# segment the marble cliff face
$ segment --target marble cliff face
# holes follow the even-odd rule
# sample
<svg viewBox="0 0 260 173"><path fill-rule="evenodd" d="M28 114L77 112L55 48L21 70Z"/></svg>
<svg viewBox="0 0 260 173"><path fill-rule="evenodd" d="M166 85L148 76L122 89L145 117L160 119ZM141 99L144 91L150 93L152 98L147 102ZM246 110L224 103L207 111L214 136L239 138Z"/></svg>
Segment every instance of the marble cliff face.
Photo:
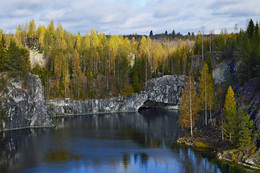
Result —
<svg viewBox="0 0 260 173"><path fill-rule="evenodd" d="M1 98L2 100L2 104L5 108L6 119L4 123L2 123L2 128L5 130L20 128L29 127L39 127L52 126L52 122L50 116L47 111L47 107L46 102L44 95L44 89L42 85L41 81L38 76L28 73L28 77L26 82L19 80L12 79L7 82L7 92L3 94Z"/></svg>
<svg viewBox="0 0 260 173"><path fill-rule="evenodd" d="M136 112L145 102L149 100L154 102L163 103L174 106L178 105L180 98L181 92L184 86L185 80L185 75L176 76L178 75L167 75L162 77L154 79L149 80L147 86L148 84L148 91L143 91L140 93L127 97L116 97L108 99L94 99L82 101L72 100L57 100L59 99L52 100L48 100L48 110L52 116L76 115L80 115L94 113L99 113L122 112Z"/></svg>

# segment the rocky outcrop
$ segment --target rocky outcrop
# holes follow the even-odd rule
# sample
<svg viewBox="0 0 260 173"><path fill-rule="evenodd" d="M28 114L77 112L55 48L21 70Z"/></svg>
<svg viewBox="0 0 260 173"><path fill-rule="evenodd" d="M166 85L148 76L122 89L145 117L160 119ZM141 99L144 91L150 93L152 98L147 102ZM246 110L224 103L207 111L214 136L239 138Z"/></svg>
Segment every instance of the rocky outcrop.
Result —
<svg viewBox="0 0 260 173"><path fill-rule="evenodd" d="M239 87L235 89L235 93L239 96L236 99L236 101L242 105L243 109L247 111L249 113L250 117L250 118L254 120L254 124L259 134L260 134L260 111L259 113L260 107L260 87L259 89L260 83L260 77L253 79L246 83L245 84L243 87Z"/></svg>
<svg viewBox="0 0 260 173"><path fill-rule="evenodd" d="M31 68L35 67L37 63L40 67L44 68L46 63L44 57L44 55L34 50L30 50L30 56Z"/></svg>
<svg viewBox="0 0 260 173"><path fill-rule="evenodd" d="M236 95L236 103L249 113L251 119L254 120L254 124L255 128L258 132L260 135L260 111L259 113L260 107L260 77L252 79L246 83L241 87L239 83L238 77L236 72L240 63L241 62L237 62L233 59L228 59L216 64L214 64L213 75L214 80L216 85L221 85L222 82L229 80ZM257 145L260 146L260 140Z"/></svg>
<svg viewBox="0 0 260 173"><path fill-rule="evenodd" d="M59 100L61 99L49 100L47 102L49 111L52 116L63 115L80 115L93 113L97 113L124 112L134 112L138 110L139 108L147 98L147 94L133 94L132 96L128 97L121 97L106 99L92 99L83 101L75 100Z"/></svg>
<svg viewBox="0 0 260 173"><path fill-rule="evenodd" d="M47 101L48 109L51 115L51 116L70 115L75 115L95 113L99 113L122 112L136 112L147 100L160 103L164 103L168 105L176 106L179 102L181 92L184 86L185 80L185 75L176 76L178 75L167 75L159 78L152 79L147 83L148 91L144 91L140 93L127 97L117 97L108 99L90 100L81 101L75 100L60 100L56 99Z"/></svg>
<svg viewBox="0 0 260 173"><path fill-rule="evenodd" d="M232 60L227 60L223 61L215 66L213 70L212 75L214 79L215 84L219 84L223 82L228 79L228 76L230 73L232 62Z"/></svg>
<svg viewBox="0 0 260 173"><path fill-rule="evenodd" d="M246 166L251 167L251 168L260 170L260 155L259 151L257 151L253 153L247 153L246 150L232 149L234 150L228 150L221 152L220 151L217 155L217 158L221 160L224 160L237 163Z"/></svg>
<svg viewBox="0 0 260 173"><path fill-rule="evenodd" d="M2 98L1 96L2 105L5 109L5 113L6 117L4 122L2 125L3 130L8 130L29 127L43 127L52 126L52 122L49 115L47 111L46 101L44 97L44 93L43 88L41 81L38 76L33 74L29 73L26 81L11 79L7 82L7 92L3 93Z"/></svg>

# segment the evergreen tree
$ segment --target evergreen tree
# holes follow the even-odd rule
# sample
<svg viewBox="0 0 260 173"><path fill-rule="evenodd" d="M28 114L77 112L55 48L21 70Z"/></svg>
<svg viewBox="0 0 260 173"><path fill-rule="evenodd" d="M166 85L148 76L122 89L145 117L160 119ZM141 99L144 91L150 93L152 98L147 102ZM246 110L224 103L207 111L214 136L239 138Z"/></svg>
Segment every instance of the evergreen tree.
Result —
<svg viewBox="0 0 260 173"><path fill-rule="evenodd" d="M252 77L260 77L260 32L258 23L257 22L254 29L253 40L253 45L252 62Z"/></svg>
<svg viewBox="0 0 260 173"><path fill-rule="evenodd" d="M178 122L183 129L191 128L190 129L190 133L192 138L193 136L193 128L196 121L198 120L199 116L198 112L199 110L199 100L197 96L196 88L194 85L194 80L192 76L190 76L186 78L185 86L181 96L179 108L180 113Z"/></svg>
<svg viewBox="0 0 260 173"><path fill-rule="evenodd" d="M152 37L153 35L153 31L151 29L149 36Z"/></svg>
<svg viewBox="0 0 260 173"><path fill-rule="evenodd" d="M22 58L20 54L20 51L18 47L14 41L12 40L11 39L10 45L7 51L7 58L6 69L9 70L9 74L13 77L17 77L19 75L23 74L23 65Z"/></svg>
<svg viewBox="0 0 260 173"><path fill-rule="evenodd" d="M0 71L4 71L6 66L6 57L5 42L4 35L2 35L2 37L0 41Z"/></svg>
<svg viewBox="0 0 260 173"><path fill-rule="evenodd" d="M119 90L122 90L127 88L127 82L128 72L129 66L128 68L129 62L128 64L127 56L126 54L122 54L119 66L120 67L119 70Z"/></svg>
<svg viewBox="0 0 260 173"><path fill-rule="evenodd" d="M139 79L138 75L139 65L140 62L137 60L135 60L135 63L131 71L131 80L133 89L135 93L136 93L140 92L141 88L140 87Z"/></svg>
<svg viewBox="0 0 260 173"><path fill-rule="evenodd" d="M233 90L231 86L229 86L225 99L224 108L223 110L225 119L224 127L226 131L226 136L229 137L229 141L232 142L235 140L231 137L234 137L236 128L236 104L234 96L234 94Z"/></svg>
<svg viewBox="0 0 260 173"><path fill-rule="evenodd" d="M212 74L213 70L212 63L212 59L210 54L208 54L206 58L206 62L208 66L209 72L209 74L213 75Z"/></svg>
<svg viewBox="0 0 260 173"><path fill-rule="evenodd" d="M240 146L244 146L249 144L251 143L251 139L253 124L253 120L250 120L250 117L247 112L243 111L242 108L239 108L237 113L238 117L238 133L237 135L239 143Z"/></svg>
<svg viewBox="0 0 260 173"><path fill-rule="evenodd" d="M176 35L175 34L175 30L173 30L172 33L172 39L174 39Z"/></svg>
<svg viewBox="0 0 260 173"><path fill-rule="evenodd" d="M254 23L252 19L250 19L250 20L247 27L247 32L249 39L252 39L253 38L254 28Z"/></svg>

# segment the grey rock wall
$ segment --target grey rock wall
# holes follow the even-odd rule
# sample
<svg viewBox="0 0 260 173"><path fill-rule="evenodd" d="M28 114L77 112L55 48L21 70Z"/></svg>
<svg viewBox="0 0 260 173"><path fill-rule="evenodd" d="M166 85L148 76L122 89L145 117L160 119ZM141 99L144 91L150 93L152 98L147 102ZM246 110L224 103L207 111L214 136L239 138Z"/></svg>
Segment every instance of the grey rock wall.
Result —
<svg viewBox="0 0 260 173"><path fill-rule="evenodd" d="M148 91L144 91L140 93L127 97L117 97L108 99L88 100L83 101L73 100L59 100L61 99L49 100L47 101L48 109L51 115L51 116L70 115L78 115L94 113L100 113L123 112L136 112L147 100L156 102L165 103L176 106L179 103L180 95L185 83L185 75L176 76L178 75L165 75L165 76L149 80L147 84L148 86Z"/></svg>
<svg viewBox="0 0 260 173"><path fill-rule="evenodd" d="M12 129L28 127L37 127L52 126L52 122L50 117L47 111L46 101L44 97L44 89L38 76L33 74L29 73L27 82L21 81L15 81L15 79L11 79L7 84L8 92L3 95L1 99L4 100L2 103L6 108L6 121L2 125L4 130L8 130ZM23 87L21 86L26 85Z"/></svg>

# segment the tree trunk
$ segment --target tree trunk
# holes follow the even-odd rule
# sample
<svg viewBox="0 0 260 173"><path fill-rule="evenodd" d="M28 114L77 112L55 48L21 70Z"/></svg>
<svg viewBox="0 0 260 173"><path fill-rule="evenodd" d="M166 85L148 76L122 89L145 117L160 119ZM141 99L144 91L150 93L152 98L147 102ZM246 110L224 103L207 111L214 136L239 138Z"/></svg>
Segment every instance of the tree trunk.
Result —
<svg viewBox="0 0 260 173"><path fill-rule="evenodd" d="M108 54L109 58L109 66L108 73L110 73L110 67L111 69L110 65L111 67L111 61L110 52L108 50L109 54L108 52L109 56Z"/></svg>
<svg viewBox="0 0 260 173"><path fill-rule="evenodd" d="M222 133L221 131L222 135L222 140L224 140L224 123L222 110L221 109L221 113L222 123Z"/></svg>
<svg viewBox="0 0 260 173"><path fill-rule="evenodd" d="M204 61L204 57L203 52L204 52L203 49L203 33L202 35L202 58Z"/></svg>
<svg viewBox="0 0 260 173"><path fill-rule="evenodd" d="M210 122L212 118L211 116L212 108L212 104L210 104Z"/></svg>
<svg viewBox="0 0 260 173"><path fill-rule="evenodd" d="M206 85L207 87L206 82L207 82L206 79L207 79L205 76L205 85L204 83L205 89L205 109L204 107L205 111L205 125L207 125L207 89ZM206 74L206 73L205 72L205 74Z"/></svg>
<svg viewBox="0 0 260 173"><path fill-rule="evenodd" d="M116 74L115 69L115 57L114 60L114 78L115 76L115 72Z"/></svg>
<svg viewBox="0 0 260 173"><path fill-rule="evenodd" d="M80 94L79 84L77 84L77 91L78 97L77 95L78 99Z"/></svg>
<svg viewBox="0 0 260 173"><path fill-rule="evenodd" d="M210 50L210 54L211 52L211 48L212 36L210 34L210 44L209 46Z"/></svg>
<svg viewBox="0 0 260 173"><path fill-rule="evenodd" d="M190 103L190 115L191 129L191 137L193 137L193 133L192 128L193 128L192 121L192 107L191 94L191 76L190 79L190 93L189 91L190 99L189 97Z"/></svg>
<svg viewBox="0 0 260 173"><path fill-rule="evenodd" d="M117 71L118 70L117 78L118 84L119 82L119 72L120 74L119 67L119 58L118 56L118 60L117 67L118 65L117 69L118 67Z"/></svg>
<svg viewBox="0 0 260 173"><path fill-rule="evenodd" d="M231 141L231 127L230 129L230 143Z"/></svg>
<svg viewBox="0 0 260 173"><path fill-rule="evenodd" d="M162 70L164 76L164 56L162 59L162 67L163 69Z"/></svg>
<svg viewBox="0 0 260 173"><path fill-rule="evenodd" d="M148 69L147 64L147 59L149 58L146 58L145 63L146 68L145 66L146 70L145 68L145 89L147 89L147 67Z"/></svg>
<svg viewBox="0 0 260 173"><path fill-rule="evenodd" d="M173 59L172 57L171 64L171 73L173 76Z"/></svg>
<svg viewBox="0 0 260 173"><path fill-rule="evenodd" d="M65 86L64 91L65 92L64 95L65 99L66 97L66 81L64 85Z"/></svg>

